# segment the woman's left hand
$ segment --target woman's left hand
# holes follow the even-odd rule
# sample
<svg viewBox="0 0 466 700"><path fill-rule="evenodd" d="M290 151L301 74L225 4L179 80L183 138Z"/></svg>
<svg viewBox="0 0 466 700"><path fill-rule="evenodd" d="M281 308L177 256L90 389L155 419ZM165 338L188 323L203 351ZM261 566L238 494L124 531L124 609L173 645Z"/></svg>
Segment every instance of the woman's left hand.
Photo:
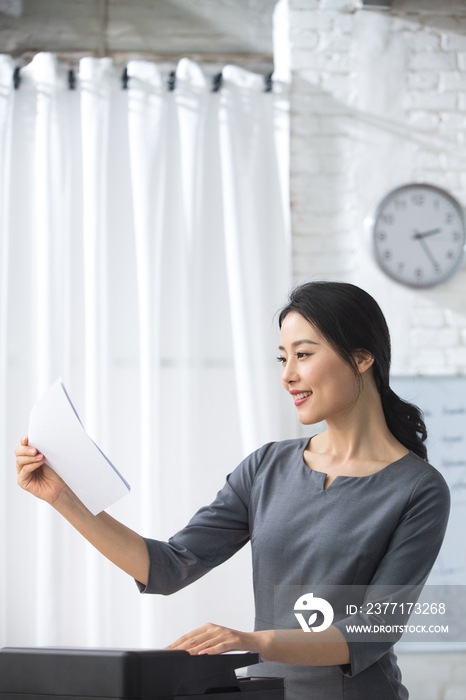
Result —
<svg viewBox="0 0 466 700"><path fill-rule="evenodd" d="M206 654L218 654L230 651L259 651L258 646L258 641L254 632L250 633L242 632L210 623L208 623L181 637L172 644L165 648L170 649L183 649L188 651L191 655Z"/></svg>

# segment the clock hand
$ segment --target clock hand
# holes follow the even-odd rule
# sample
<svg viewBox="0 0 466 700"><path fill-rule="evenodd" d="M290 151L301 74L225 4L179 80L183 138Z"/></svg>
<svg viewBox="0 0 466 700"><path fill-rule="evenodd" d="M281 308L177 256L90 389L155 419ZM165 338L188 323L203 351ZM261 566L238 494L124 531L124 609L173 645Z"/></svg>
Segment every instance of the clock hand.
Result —
<svg viewBox="0 0 466 700"><path fill-rule="evenodd" d="M427 256L436 270L439 267L437 262L433 256L427 244L423 239L424 238L420 237L418 239L422 246Z"/></svg>
<svg viewBox="0 0 466 700"><path fill-rule="evenodd" d="M414 228L415 233L412 239L416 239L420 240L428 236L436 234L441 232L443 230L439 228L435 228L437 229L430 230L426 232L420 233L415 229Z"/></svg>

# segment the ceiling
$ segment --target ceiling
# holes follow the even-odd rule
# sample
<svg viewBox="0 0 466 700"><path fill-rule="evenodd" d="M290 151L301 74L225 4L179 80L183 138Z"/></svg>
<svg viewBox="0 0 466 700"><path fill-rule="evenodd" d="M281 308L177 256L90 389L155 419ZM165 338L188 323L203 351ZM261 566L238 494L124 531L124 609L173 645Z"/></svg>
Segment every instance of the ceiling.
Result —
<svg viewBox="0 0 466 700"><path fill-rule="evenodd" d="M88 51L100 56L104 52L149 52L157 54L244 54L272 56L272 13L277 0L0 0L0 52L18 55L28 51Z"/></svg>

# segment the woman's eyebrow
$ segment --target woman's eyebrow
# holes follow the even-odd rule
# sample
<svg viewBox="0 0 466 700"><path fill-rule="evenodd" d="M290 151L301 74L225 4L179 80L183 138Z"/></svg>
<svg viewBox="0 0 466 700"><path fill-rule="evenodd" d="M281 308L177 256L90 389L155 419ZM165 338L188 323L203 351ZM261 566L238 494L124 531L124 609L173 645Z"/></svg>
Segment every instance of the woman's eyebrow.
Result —
<svg viewBox="0 0 466 700"><path fill-rule="evenodd" d="M301 339L303 340L298 340L293 342L290 346L295 347L302 344L311 344L318 345L320 344L315 341L314 341L306 339ZM278 349L281 350L285 350L284 346L279 346Z"/></svg>

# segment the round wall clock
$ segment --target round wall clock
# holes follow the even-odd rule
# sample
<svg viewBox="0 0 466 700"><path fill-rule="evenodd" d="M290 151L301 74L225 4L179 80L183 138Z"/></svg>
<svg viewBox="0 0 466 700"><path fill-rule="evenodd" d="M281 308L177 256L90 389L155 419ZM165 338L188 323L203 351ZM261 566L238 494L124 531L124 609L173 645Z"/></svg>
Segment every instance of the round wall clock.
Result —
<svg viewBox="0 0 466 700"><path fill-rule="evenodd" d="M462 207L449 193L437 187L426 184L409 184L393 190L381 201L376 210L372 224L372 236L375 259L385 273L398 282L413 287L430 287L448 280L460 267L463 259L465 244L465 220Z"/></svg>

